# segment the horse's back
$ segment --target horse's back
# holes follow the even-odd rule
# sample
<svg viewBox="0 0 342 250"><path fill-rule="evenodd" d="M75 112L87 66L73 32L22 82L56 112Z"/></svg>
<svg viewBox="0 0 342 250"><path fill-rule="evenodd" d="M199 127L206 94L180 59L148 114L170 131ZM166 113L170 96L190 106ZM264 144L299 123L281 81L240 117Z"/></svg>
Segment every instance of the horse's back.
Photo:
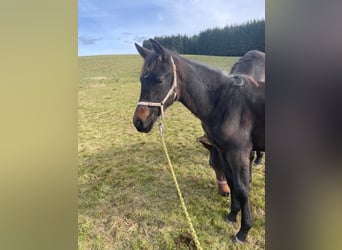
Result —
<svg viewBox="0 0 342 250"><path fill-rule="evenodd" d="M257 81L265 81L265 53L262 52L257 50L252 50L250 51L249 51L236 62L232 67L230 74L244 74L248 75L252 77Z"/></svg>
<svg viewBox="0 0 342 250"><path fill-rule="evenodd" d="M246 112L252 115L248 119L254 120L249 123L255 123L255 120L264 120L265 112L265 82L256 81L253 77L243 74L238 75L228 76L225 81L226 82L219 85L221 86L213 92L211 99L213 100L214 106L211 116L212 117L211 121L217 125L225 123L226 119L231 120L230 123L238 122L246 118L241 118Z"/></svg>

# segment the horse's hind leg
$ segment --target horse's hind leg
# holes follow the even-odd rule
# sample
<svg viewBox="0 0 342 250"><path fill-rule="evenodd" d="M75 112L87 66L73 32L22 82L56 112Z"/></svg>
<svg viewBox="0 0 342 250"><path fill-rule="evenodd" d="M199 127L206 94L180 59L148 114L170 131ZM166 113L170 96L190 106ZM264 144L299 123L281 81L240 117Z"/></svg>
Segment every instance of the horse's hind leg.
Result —
<svg viewBox="0 0 342 250"><path fill-rule="evenodd" d="M242 151L233 151L226 154L227 161L231 167L233 179L233 186L231 194L238 202L241 208L241 226L239 231L236 236L236 241L244 242L250 229L252 226L252 218L250 210L249 201L249 190L250 168L250 162L249 160L250 152ZM229 216L237 216L231 213L236 212L232 210L228 217L229 221Z"/></svg>
<svg viewBox="0 0 342 250"><path fill-rule="evenodd" d="M251 163L252 163L255 157L255 151L251 151L250 154L250 158L249 156L250 162Z"/></svg>
<svg viewBox="0 0 342 250"><path fill-rule="evenodd" d="M264 153L260 151L256 151L257 157L255 161L254 162L255 165L261 165L262 161L262 160Z"/></svg>

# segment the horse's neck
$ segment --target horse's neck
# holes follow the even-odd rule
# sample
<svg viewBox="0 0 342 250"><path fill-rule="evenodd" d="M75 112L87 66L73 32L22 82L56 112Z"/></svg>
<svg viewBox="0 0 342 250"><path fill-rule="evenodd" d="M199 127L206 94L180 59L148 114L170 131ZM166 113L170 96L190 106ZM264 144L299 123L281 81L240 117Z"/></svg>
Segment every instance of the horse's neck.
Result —
<svg viewBox="0 0 342 250"><path fill-rule="evenodd" d="M179 84L180 92L179 101L191 111L195 115L202 120L206 119L209 117L212 110L212 96L215 91L215 88L219 85L222 78L222 73L203 65L184 60L183 63L183 67L186 67L186 71L181 78Z"/></svg>

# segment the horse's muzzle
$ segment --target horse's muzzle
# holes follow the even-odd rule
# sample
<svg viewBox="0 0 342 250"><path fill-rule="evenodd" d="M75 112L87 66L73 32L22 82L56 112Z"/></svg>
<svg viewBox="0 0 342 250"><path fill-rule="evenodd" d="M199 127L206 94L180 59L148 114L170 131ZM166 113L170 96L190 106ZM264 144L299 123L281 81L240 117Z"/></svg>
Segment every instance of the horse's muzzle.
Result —
<svg viewBox="0 0 342 250"><path fill-rule="evenodd" d="M156 119L156 116L151 108L144 106L139 106L141 105L137 106L137 107L133 117L133 123L136 128L139 132L143 132L146 133L150 132Z"/></svg>
<svg viewBox="0 0 342 250"><path fill-rule="evenodd" d="M136 117L134 117L133 120L134 125L139 132L142 132L146 133L150 132L151 128L152 130L153 125L152 123L148 123L144 122L140 119Z"/></svg>

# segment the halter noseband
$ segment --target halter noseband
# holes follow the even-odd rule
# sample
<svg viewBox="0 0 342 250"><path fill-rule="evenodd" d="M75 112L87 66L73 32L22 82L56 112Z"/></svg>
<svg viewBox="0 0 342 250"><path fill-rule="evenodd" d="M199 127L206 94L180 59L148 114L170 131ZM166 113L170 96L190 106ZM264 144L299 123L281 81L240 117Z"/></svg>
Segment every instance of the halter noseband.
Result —
<svg viewBox="0 0 342 250"><path fill-rule="evenodd" d="M176 91L177 83L176 66L173 60L172 56L170 56L172 66L173 74L173 83L170 89L164 99L160 102L152 102L140 101L137 103L137 107L139 105L144 105L150 107L160 107L161 111L161 119L163 119L164 115L164 105L165 103L172 94L174 95L174 100L175 100L177 95Z"/></svg>

